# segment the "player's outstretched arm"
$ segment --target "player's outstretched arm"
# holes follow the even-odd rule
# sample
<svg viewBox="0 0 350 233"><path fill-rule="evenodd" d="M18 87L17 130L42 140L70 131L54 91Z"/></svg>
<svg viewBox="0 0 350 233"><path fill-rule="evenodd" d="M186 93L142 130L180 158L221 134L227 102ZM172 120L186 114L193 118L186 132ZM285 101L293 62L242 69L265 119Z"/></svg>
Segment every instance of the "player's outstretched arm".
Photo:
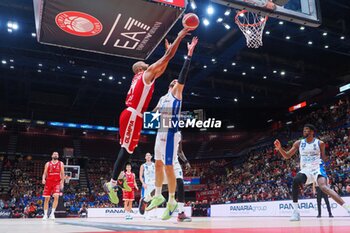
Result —
<svg viewBox="0 0 350 233"><path fill-rule="evenodd" d="M286 152L282 147L280 142L279 140L275 140L274 144L277 151L278 150L280 153L285 159L289 159L296 153L298 149L300 144L300 140L299 140L295 142L290 150Z"/></svg>
<svg viewBox="0 0 350 233"><path fill-rule="evenodd" d="M319 141L321 157L324 162L329 162L328 160L330 159L326 156L325 147L325 143L323 141Z"/></svg>
<svg viewBox="0 0 350 233"><path fill-rule="evenodd" d="M177 82L172 90L172 93L176 98L181 100L182 98L182 94L184 87L188 74L190 66L192 55L193 57L193 52L198 42L198 38L194 36L191 43L187 43L188 52L187 54L187 58L186 58L180 73L179 75L178 82Z"/></svg>
<svg viewBox="0 0 350 233"><path fill-rule="evenodd" d="M178 150L178 155L181 160L185 163L186 169L188 169L188 171L191 167L191 166L184 153L182 147L183 149L182 144L182 139L179 143Z"/></svg>
<svg viewBox="0 0 350 233"><path fill-rule="evenodd" d="M139 177L140 181L142 185L142 187L146 188L148 187L145 187L144 178L143 180L144 170L144 166L142 165L140 166Z"/></svg>
<svg viewBox="0 0 350 233"><path fill-rule="evenodd" d="M46 184L46 180L48 168L48 163L46 163L44 169L44 171L42 177L42 184Z"/></svg>
<svg viewBox="0 0 350 233"><path fill-rule="evenodd" d="M170 60L174 57L182 39L186 36L189 31L189 29L188 29L183 28L179 33L177 37L173 43L169 44L167 40L165 41L166 45L167 48L165 53L162 58L161 58L157 61L148 67L144 74L144 79L147 84L148 84L152 83L155 79L161 76L164 72Z"/></svg>
<svg viewBox="0 0 350 233"><path fill-rule="evenodd" d="M134 176L134 187L137 189L135 190L139 190L136 180L136 178L135 174L133 174Z"/></svg>
<svg viewBox="0 0 350 233"><path fill-rule="evenodd" d="M64 184L64 180L65 176L64 171L64 164L65 163L61 162L61 168L60 175L61 179L60 186L61 190L63 190Z"/></svg>

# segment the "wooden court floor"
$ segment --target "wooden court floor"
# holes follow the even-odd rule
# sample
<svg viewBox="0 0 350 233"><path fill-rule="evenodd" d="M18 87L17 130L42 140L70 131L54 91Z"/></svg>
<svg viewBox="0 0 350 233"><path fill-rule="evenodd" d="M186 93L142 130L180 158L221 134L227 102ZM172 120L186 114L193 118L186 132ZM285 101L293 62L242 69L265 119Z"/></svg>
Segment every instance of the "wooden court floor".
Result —
<svg viewBox="0 0 350 233"><path fill-rule="evenodd" d="M53 221L44 222L40 219L0 219L0 233L66 233L70 232L74 233L87 232L91 233L106 232L119 232L138 233L142 232L155 233L224 233L228 232L243 233L350 233L350 217L335 218L331 219L325 217L320 219L308 217L304 217L300 222L291 222L286 217L233 217L227 218L224 217L220 218L193 218L192 223L177 223L175 218L168 221L154 220L146 220L142 218L137 218L127 221L121 218L95 218L83 219L73 218L57 219Z"/></svg>

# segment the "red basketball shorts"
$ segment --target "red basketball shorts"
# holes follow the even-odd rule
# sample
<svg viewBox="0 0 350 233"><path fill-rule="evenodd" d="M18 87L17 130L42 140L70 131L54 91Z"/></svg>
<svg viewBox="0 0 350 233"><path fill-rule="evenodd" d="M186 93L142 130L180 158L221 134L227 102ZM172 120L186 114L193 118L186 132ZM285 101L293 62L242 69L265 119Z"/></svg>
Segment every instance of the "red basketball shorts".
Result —
<svg viewBox="0 0 350 233"><path fill-rule="evenodd" d="M60 193L60 181L46 181L46 182L43 193L43 197L49 197L53 195L59 195Z"/></svg>
<svg viewBox="0 0 350 233"><path fill-rule="evenodd" d="M126 200L133 201L135 199L134 194L135 194L134 191L130 191L130 192L123 191L123 200L125 201Z"/></svg>
<svg viewBox="0 0 350 233"><path fill-rule="evenodd" d="M121 146L127 150L131 155L138 144L142 127L143 123L143 119L141 114L136 112L137 111L131 108L127 108L121 113L119 121L120 133L120 142Z"/></svg>

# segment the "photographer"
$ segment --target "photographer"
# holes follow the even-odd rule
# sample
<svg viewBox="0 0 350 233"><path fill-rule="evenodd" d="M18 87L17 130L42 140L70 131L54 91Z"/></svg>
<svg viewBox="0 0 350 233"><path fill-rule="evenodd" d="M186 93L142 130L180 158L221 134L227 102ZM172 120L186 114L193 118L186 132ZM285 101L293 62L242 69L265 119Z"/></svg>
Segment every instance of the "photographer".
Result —
<svg viewBox="0 0 350 233"><path fill-rule="evenodd" d="M88 216L88 212L87 208L85 204L84 203L81 209L80 209L78 213L81 218L87 218Z"/></svg>

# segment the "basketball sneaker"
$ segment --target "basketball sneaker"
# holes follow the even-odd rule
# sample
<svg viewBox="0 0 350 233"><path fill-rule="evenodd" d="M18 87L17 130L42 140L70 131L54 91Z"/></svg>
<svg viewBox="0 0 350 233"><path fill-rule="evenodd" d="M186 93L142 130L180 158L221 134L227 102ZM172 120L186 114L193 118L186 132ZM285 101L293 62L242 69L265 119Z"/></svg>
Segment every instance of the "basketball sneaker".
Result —
<svg viewBox="0 0 350 233"><path fill-rule="evenodd" d="M168 202L165 210L161 218L163 220L169 220L174 212L177 209L178 205L176 201L174 204L171 204Z"/></svg>
<svg viewBox="0 0 350 233"><path fill-rule="evenodd" d="M109 198L109 199L113 204L117 204L119 203L119 199L117 195L117 193L115 189L112 185L111 182L108 182L103 185L103 188L106 194L108 194Z"/></svg>
<svg viewBox="0 0 350 233"><path fill-rule="evenodd" d="M149 211L154 209L155 208L156 208L164 203L165 203L166 199L161 195L159 196L157 196L153 197L153 198L150 204L147 206L146 211Z"/></svg>
<svg viewBox="0 0 350 233"><path fill-rule="evenodd" d="M117 186L123 190L123 191L130 192L133 190L131 188L128 184L126 178L121 178L123 179L118 179L117 182Z"/></svg>
<svg viewBox="0 0 350 233"><path fill-rule="evenodd" d="M144 200L146 198L141 198L139 204L139 213L142 215L144 215L146 207L148 203Z"/></svg>
<svg viewBox="0 0 350 233"><path fill-rule="evenodd" d="M188 218L184 212L182 212L178 214L177 221L180 222L192 222L192 220L189 216Z"/></svg>
<svg viewBox="0 0 350 233"><path fill-rule="evenodd" d="M300 221L300 213L296 212L294 212L290 219L290 221Z"/></svg>
<svg viewBox="0 0 350 233"><path fill-rule="evenodd" d="M50 214L49 219L50 220L55 220L55 215L54 214Z"/></svg>
<svg viewBox="0 0 350 233"><path fill-rule="evenodd" d="M42 219L43 221L47 221L48 219L47 215L44 215Z"/></svg>

